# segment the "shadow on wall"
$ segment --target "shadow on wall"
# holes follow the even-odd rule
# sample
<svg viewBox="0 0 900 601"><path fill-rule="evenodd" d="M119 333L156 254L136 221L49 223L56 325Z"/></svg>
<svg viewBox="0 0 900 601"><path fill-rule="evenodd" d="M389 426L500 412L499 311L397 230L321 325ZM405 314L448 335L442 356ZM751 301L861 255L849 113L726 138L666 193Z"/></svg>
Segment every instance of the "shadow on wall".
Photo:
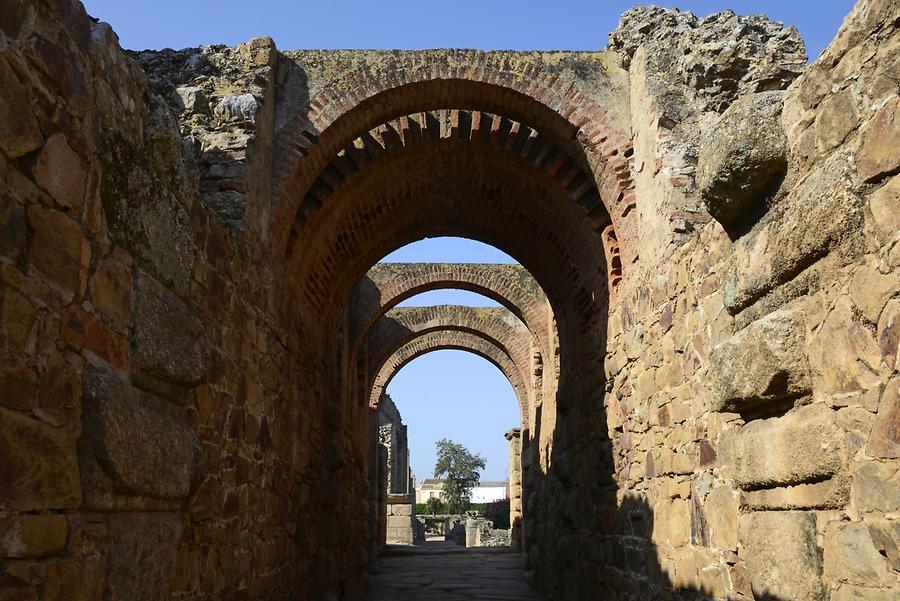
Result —
<svg viewBox="0 0 900 601"><path fill-rule="evenodd" d="M654 512L644 499L635 495L626 495L616 508L604 521L607 529L591 547L591 559L601 565L600 584L610 594L603 599L726 599L725 591L713 586L701 586L681 584L678 578L666 571L660 563L657 547L652 541L655 520ZM791 601L764 591L751 591L746 578L745 596L738 593L728 599L742 599L760 601ZM705 536L701 528L692 527L691 535L694 540ZM739 574L732 573L732 580L739 580L743 577ZM694 559L689 555L685 560L689 562ZM736 589L741 587L736 582Z"/></svg>

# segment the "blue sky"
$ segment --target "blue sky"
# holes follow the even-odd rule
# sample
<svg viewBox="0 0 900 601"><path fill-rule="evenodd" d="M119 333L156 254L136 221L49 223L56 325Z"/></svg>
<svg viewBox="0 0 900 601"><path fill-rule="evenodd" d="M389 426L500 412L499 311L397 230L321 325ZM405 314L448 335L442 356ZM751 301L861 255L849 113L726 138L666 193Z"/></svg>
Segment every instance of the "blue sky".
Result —
<svg viewBox="0 0 900 601"><path fill-rule="evenodd" d="M513 389L503 374L493 365L482 358L466 352L449 350L429 353L412 361L401 369L387 387L408 427L411 464L418 481L431 476L435 461L434 442L442 438L450 438L485 456L487 463L483 478L487 480L504 480L508 475L508 447L502 433L517 426L520 420L517 401ZM399 262L453 262L516 263L512 257L486 244L459 238L430 238L403 247L386 256L382 261ZM473 306L498 306L494 301L478 294L456 290L439 290L414 296L401 304L405 306L421 306L439 304L455 304Z"/></svg>
<svg viewBox="0 0 900 601"><path fill-rule="evenodd" d="M615 28L620 14L637 2L616 0L455 0L441 3L421 0L345 0L340 3L278 0L235 1L231 0L84 0L88 13L110 23L126 49L175 48L218 43L233 45L256 36L270 35L281 49L338 48L413 49L443 47L490 49L597 50L606 46L608 33ZM453 438L488 458L484 479L504 479L507 474L507 446L502 433L519 422L514 391L499 370L479 357L458 351L441 351L418 358L403 368L388 387L409 428L412 467L418 479L430 476L434 465L434 442L443 437ZM855 2L848 0L763 0L745 1L687 0L680 2L659 1L654 4L693 11L698 17L729 8L739 13L761 13L799 29L813 59L826 47ZM496 249L469 240L440 238L422 241L393 252L384 260L416 262L516 262ZM460 291L437 291L409 299L404 305L454 304L496 305L484 297Z"/></svg>
<svg viewBox="0 0 900 601"><path fill-rule="evenodd" d="M456 0L438 3L433 0L345 0L341 2L314 2L310 0L257 0L252 2L228 0L84 0L88 13L112 24L125 48L177 48L216 43L235 44L255 36L270 35L281 49L320 48L384 48L411 49L442 47L459 47L485 49L550 49L595 50L605 47L608 33L614 29L622 12L639 3L625 0ZM739 13L762 13L799 29L806 40L810 56L816 56L833 37L844 16L851 10L853 2L846 0L687 0L678 2L659 1L650 3L692 11L701 16L729 7Z"/></svg>

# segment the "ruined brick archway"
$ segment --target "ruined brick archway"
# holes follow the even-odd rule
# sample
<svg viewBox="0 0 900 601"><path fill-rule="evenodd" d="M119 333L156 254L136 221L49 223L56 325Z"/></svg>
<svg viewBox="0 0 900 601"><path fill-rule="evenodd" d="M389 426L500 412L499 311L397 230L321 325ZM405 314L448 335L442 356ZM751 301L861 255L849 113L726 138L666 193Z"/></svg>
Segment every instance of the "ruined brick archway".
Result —
<svg viewBox="0 0 900 601"><path fill-rule="evenodd" d="M527 404L528 386L523 373L506 350L484 336L475 332L458 329L447 328L426 331L413 338L395 350L382 364L378 372L373 378L370 399L375 406L392 379L403 367L416 358L428 353L440 350L459 350L469 352L486 359L504 374L515 392L523 421L527 421Z"/></svg>
<svg viewBox="0 0 900 601"><path fill-rule="evenodd" d="M434 290L452 288L478 293L499 303L521 320L536 339L544 356L550 356L550 342L555 335L551 330L552 311L545 295L535 279L521 265L450 264L396 263L379 263L374 266L355 287L351 301L351 339L354 348L360 343L376 320L399 303L415 295Z"/></svg>
<svg viewBox="0 0 900 601"><path fill-rule="evenodd" d="M521 314L534 329L541 361L534 363L534 354L519 349L510 362L527 366L514 385L523 407L524 448L538 448L538 467L522 485L529 491L545 488L550 495L583 494L564 490L562 481L540 476L549 464L565 465L552 457L583 453L601 457L609 452L604 430L581 435L602 408L591 399L602 389L609 288L620 281L622 259L611 229L632 221L633 198L618 187L630 184L630 144L602 155L578 134L578 129L546 105L501 87L461 80L435 81L396 87L354 106L314 135L298 133L294 143L306 148L292 157L291 175L278 184L273 241L285 244L275 254L285 278L285 302L305 340L297 355L307 364L322 366L322 376L308 383L355 412L380 396L380 379L373 391L354 342L362 334L355 321L354 293L376 261L401 246L429 236L459 236L485 242L513 256L533 278L547 303L544 309L522 299L529 312ZM337 425L353 423L350 416L334 424L339 445L358 458L362 435L350 436ZM541 513L525 511L523 532L535 532ZM550 445L564 423L572 423L567 436ZM369 426L367 440L375 441L375 431ZM348 426L360 433L364 424ZM587 474L588 464L576 467ZM503 287L499 282L484 288Z"/></svg>
<svg viewBox="0 0 900 601"><path fill-rule="evenodd" d="M371 382L370 404L377 400L393 373L384 371L385 366L398 351L414 340L434 332L454 332L471 334L498 348L500 352L511 360L517 371L514 387L520 400L523 428L527 428L529 408L534 397L534 383L524 379L526 375L534 372L534 340L524 324L505 308L469 307L442 305L444 306L394 308L381 317L373 326L366 340L367 369ZM510 371L504 366L504 374Z"/></svg>
<svg viewBox="0 0 900 601"><path fill-rule="evenodd" d="M456 129L455 135L477 140L481 135L479 118L460 127L459 112L492 113L495 118L485 124L484 138L498 140L502 120L506 119L510 128L525 121L573 155L574 162L593 176L593 182L623 241L636 229L633 220L625 221L635 204L629 158L632 152L630 135L614 126L605 108L548 70L526 63L516 72L501 64L493 64L490 55L475 53L460 55L452 62L384 68L361 69L334 85L325 87L303 107L299 107L276 135L275 189L277 198L273 242L276 255L286 249L291 223L297 216L297 211L317 179L321 181L329 163L356 138L384 123L397 119L401 145L416 137L415 126L411 131L409 115L421 114L419 129L427 129L425 111L455 112L456 119L450 119L449 129ZM335 181L326 176L322 182L325 192L332 188ZM447 126L437 123L430 133L440 136ZM555 171L563 165L549 165ZM505 143L509 129L502 135Z"/></svg>
<svg viewBox="0 0 900 601"><path fill-rule="evenodd" d="M448 138L393 152L357 175L335 191L328 208L307 224L305 232L288 264L300 303L316 310L343 306L348 302L351 289L375 260L397 247L425 236L447 235L466 236L486 242L512 254L536 277L553 305L567 303L574 310L563 312L563 324L584 314L584 309L574 309L585 302L596 307L604 303L607 292L606 263L599 237L581 217L578 207L554 205L561 194L543 171L505 160L502 153L487 145L469 146ZM547 240L538 251L535 239ZM420 211L425 202L429 212ZM572 323L571 330L583 328ZM331 313L334 320L341 313Z"/></svg>
<svg viewBox="0 0 900 601"><path fill-rule="evenodd" d="M701 18L682 11L640 6L624 14L606 50L583 52L283 50L269 38L178 50L124 52L110 26L89 17L76 0L5 2L0 34L0 598L51 600L62 591L77 599L348 601L358 599L380 551L377 424L369 394L416 353L448 347L477 353L501 368L518 394L529 427L509 432L521 495L514 498L527 580L551 599L891 599L898 597L900 318L898 95L895 74L900 25L897 1L860 0L823 55L809 64L799 32L764 18L727 11ZM413 321L382 338L376 325L410 294L447 285L485 293L522 320L533 355L462 320ZM429 236L460 236L490 244L514 257L520 267L408 267L396 278L375 263L394 249ZM394 589L462 598L481 583L440 588L443 567ZM366 341L371 332L374 346L399 347L376 369Z"/></svg>

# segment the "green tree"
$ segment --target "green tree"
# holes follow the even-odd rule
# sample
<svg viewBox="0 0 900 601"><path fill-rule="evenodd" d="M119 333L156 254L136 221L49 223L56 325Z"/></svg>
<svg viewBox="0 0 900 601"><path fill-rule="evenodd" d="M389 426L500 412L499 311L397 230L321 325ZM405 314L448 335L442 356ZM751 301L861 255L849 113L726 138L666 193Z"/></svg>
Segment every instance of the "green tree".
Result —
<svg viewBox="0 0 900 601"><path fill-rule="evenodd" d="M436 497L430 497L426 502L426 506L428 510L432 516L436 515L441 510L443 503L439 497L435 496Z"/></svg>
<svg viewBox="0 0 900 601"><path fill-rule="evenodd" d="M452 513L461 513L468 508L472 490L478 484L481 472L486 466L485 459L479 454L473 454L462 445L447 439L442 439L436 443L437 457L434 476L445 479L442 493Z"/></svg>

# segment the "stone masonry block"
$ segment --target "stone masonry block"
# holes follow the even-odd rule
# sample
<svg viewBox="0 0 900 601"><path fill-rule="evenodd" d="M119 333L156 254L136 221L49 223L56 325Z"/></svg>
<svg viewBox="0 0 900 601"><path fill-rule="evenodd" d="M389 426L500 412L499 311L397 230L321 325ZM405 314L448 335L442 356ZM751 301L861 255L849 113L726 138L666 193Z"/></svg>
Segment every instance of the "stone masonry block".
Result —
<svg viewBox="0 0 900 601"><path fill-rule="evenodd" d="M878 553L868 528L864 522L846 522L836 521L829 524L825 535L824 548L824 566L826 575L831 579L842 580L855 584L873 587L889 585L889 567L886 558Z"/></svg>
<svg viewBox="0 0 900 601"><path fill-rule="evenodd" d="M68 529L66 518L62 514L24 515L0 518L0 557L19 558L31 558L48 556L60 551L65 548Z"/></svg>
<svg viewBox="0 0 900 601"><path fill-rule="evenodd" d="M160 513L115 513L110 515L108 525L111 544L108 556L106 598L124 601L160 601L170 598L170 589L177 556L177 546L182 530L178 514Z"/></svg>
<svg viewBox="0 0 900 601"><path fill-rule="evenodd" d="M0 409L0 490L0 511L8 512L77 507L81 502L81 493L75 447L75 439L40 421L13 412Z"/></svg>
<svg viewBox="0 0 900 601"><path fill-rule="evenodd" d="M808 512L755 512L740 517L740 537L746 552L746 560L753 594L758 598L789 599L793 601L823 601L827 598L822 579L822 553L817 543L815 514Z"/></svg>
<svg viewBox="0 0 900 601"><path fill-rule="evenodd" d="M136 287L133 318L132 359L135 367L158 379L186 386L196 385L205 378L210 358L209 346L204 334L202 324L183 301L152 277L142 274L139 278Z"/></svg>
<svg viewBox="0 0 900 601"><path fill-rule="evenodd" d="M720 464L733 466L735 480L743 489L755 489L825 480L841 471L846 461L843 440L843 432L836 424L836 414L827 406L816 404L795 409L784 416L752 421L739 430L726 432L722 438Z"/></svg>
<svg viewBox="0 0 900 601"><path fill-rule="evenodd" d="M799 310L777 310L754 322L712 349L709 369L714 410L743 413L764 410L767 404L777 404L810 393L810 380L809 365L805 353L805 317Z"/></svg>
<svg viewBox="0 0 900 601"><path fill-rule="evenodd" d="M857 234L863 221L865 202L846 182L851 179L852 160L843 152L836 152L778 202L779 212L771 211L760 225L737 241L725 281L725 305L730 314L736 314L782 284L788 282L821 257L837 249L845 253L851 252L861 239Z"/></svg>
<svg viewBox="0 0 900 601"><path fill-rule="evenodd" d="M87 373L84 380L84 444L89 446L100 465L113 482L113 486L120 492L164 499L175 499L187 496L194 473L199 444L196 435L179 408L130 386L111 375Z"/></svg>
<svg viewBox="0 0 900 601"><path fill-rule="evenodd" d="M410 505L392 505L393 515L400 516L412 516L412 509Z"/></svg>
<svg viewBox="0 0 900 601"><path fill-rule="evenodd" d="M787 168L786 153L786 137L780 120L784 91L771 91L748 95L735 101L707 131L701 141L697 172L698 185L709 213L727 229L737 225L759 214L781 180Z"/></svg>

